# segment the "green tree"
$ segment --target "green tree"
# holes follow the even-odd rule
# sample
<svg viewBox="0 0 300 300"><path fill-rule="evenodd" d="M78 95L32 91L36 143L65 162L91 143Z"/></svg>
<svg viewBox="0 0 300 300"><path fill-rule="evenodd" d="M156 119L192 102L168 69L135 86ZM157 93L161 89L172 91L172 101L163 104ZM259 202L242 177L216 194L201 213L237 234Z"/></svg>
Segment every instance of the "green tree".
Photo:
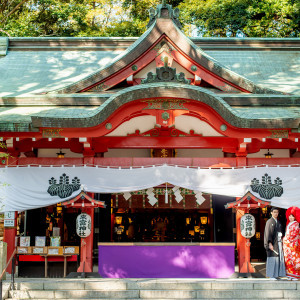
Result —
<svg viewBox="0 0 300 300"><path fill-rule="evenodd" d="M148 9L157 6L162 0L100 0L96 1L88 0L1 0L0 7L0 35L23 36L139 36L145 31L149 16ZM232 36L265 37L300 37L300 0L172 0L167 1L167 3L180 8L181 12L180 17L187 34L191 33L191 26L197 30L201 36Z"/></svg>
<svg viewBox="0 0 300 300"><path fill-rule="evenodd" d="M10 18L5 25L5 31L9 33L13 36L71 36L80 29L83 24L83 20L87 13L88 8L89 7L81 3L83 1L75 0L32 0L27 2L14 14L14 18Z"/></svg>
<svg viewBox="0 0 300 300"><path fill-rule="evenodd" d="M194 24L198 30L198 34L205 36L235 36L239 34L250 37L295 37L300 35L300 0L185 0L178 6L181 10L181 17L183 21L188 24Z"/></svg>
<svg viewBox="0 0 300 300"><path fill-rule="evenodd" d="M124 0L123 3L123 8L128 12L130 19L132 23L131 26L133 26L135 30L134 31L132 36L140 36L145 30L149 20L149 15L148 11L151 7L156 8L157 5L162 3L162 1L160 0ZM184 1L180 0L167 0L166 3L172 5L173 8L177 7L177 6Z"/></svg>
<svg viewBox="0 0 300 300"><path fill-rule="evenodd" d="M15 0L16 4L20 4L14 12L8 16L8 9L5 10L6 22L1 24L2 32L0 30L0 35L23 36L139 36L145 31L149 16L148 9L157 6L162 0L100 0L96 1L86 0ZM166 1L174 7L178 5L181 1ZM3 0L7 2L10 0Z"/></svg>
<svg viewBox="0 0 300 300"><path fill-rule="evenodd" d="M0 32L4 33L5 35L9 35L9 33L4 30L4 28L7 22L11 19L12 19L14 14L21 8L23 4L24 4L29 1L27 0L5 0L1 0L0 7Z"/></svg>

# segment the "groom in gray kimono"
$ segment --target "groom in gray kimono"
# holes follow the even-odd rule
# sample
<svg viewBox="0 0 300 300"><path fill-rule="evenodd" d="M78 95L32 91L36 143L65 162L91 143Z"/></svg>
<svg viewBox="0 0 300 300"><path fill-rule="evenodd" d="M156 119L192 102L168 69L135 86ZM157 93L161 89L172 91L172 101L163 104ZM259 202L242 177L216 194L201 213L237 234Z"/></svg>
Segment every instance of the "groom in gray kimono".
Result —
<svg viewBox="0 0 300 300"><path fill-rule="evenodd" d="M264 246L267 252L266 275L266 277L272 278L285 277L286 275L284 259L282 247L282 243L281 239L282 235L282 226L278 219L279 212L279 208L272 207L271 212L272 217L266 222L265 230L264 235Z"/></svg>

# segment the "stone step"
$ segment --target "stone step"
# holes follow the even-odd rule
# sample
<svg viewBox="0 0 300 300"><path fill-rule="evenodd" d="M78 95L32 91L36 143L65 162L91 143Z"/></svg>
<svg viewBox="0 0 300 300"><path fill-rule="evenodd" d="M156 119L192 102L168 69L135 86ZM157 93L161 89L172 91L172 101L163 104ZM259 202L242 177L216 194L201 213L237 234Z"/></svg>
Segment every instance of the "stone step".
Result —
<svg viewBox="0 0 300 300"><path fill-rule="evenodd" d="M213 281L209 282L205 281L179 281L175 280L171 281L159 280L133 280L126 279L122 280L109 280L87 281L82 280L72 281L67 280L57 281L31 281L17 282L15 285L15 289L20 290L47 290L51 291L60 290L111 290L117 291L132 290L241 290L298 290L300 291L300 282L282 281L237 281L233 282L219 281Z"/></svg>
<svg viewBox="0 0 300 300"><path fill-rule="evenodd" d="M6 300L26 300L31 299L33 298L6 298ZM90 300L94 300L98 299L105 300L110 300L113 298L87 298ZM61 300L77 300L80 298L58 298ZM151 298L151 300L170 300L170 298ZM116 300L128 300L128 298L116 298ZM130 298L130 300L139 300L142 298ZM39 298L39 300L49 300L49 298ZM187 300L196 299L194 298L184 298ZM210 300L210 298L204 298L201 300ZM266 298L262 299L254 299L257 300L265 300ZM231 299L234 300L236 299Z"/></svg>
<svg viewBox="0 0 300 300"><path fill-rule="evenodd" d="M191 290L135 290L117 291L77 290L59 290L55 291L43 290L18 290L9 292L9 297L19 299L68 299L72 298L77 299L91 299L96 298L101 299L105 298L112 299L131 299L135 298L140 299L255 299L259 298L263 299L299 299L300 291L298 290L241 290L199 290L195 291Z"/></svg>
<svg viewBox="0 0 300 300"><path fill-rule="evenodd" d="M6 298L6 300L28 300L33 298ZM105 300L111 300L111 298L91 298L88 300L100 300L98 299ZM296 299L300 299L298 298L276 298L276 300L283 300ZM60 298L60 300L78 300L78 298ZM162 298L161 298L153 298L150 300L171 300L167 298L166 299ZM253 298L256 300L262 300L271 299L273 298ZM197 299L206 300L210 300L213 298L199 298ZM115 300L128 300L128 298L119 298ZM240 300L244 298L242 298L233 298L230 300ZM129 300L139 300L142 298L132 298ZM194 300L197 298L187 298L184 300ZM220 298L217 300L224 300L227 298ZM49 300L45 298L43 299L38 299L41 300Z"/></svg>
<svg viewBox="0 0 300 300"><path fill-rule="evenodd" d="M6 298L6 300L28 300L33 298ZM205 300L210 300L214 298L183 298L186 300L198 299ZM89 298L89 300L100 300L98 299L105 300L110 300L113 298ZM151 300L170 300L170 298L151 298ZM297 298L276 298L274 299L278 300L299 299L299 297ZM58 298L61 300L78 300L78 298ZM272 299L274 298L263 297L265 298L252 298L256 300L261 300ZM244 299L246 298L231 298L231 300L239 300ZM118 298L115 300L128 300L128 298ZM130 298L130 300L139 300L144 298ZM39 298L39 300L47 300L50 298ZM219 300L224 300L229 298L216 298Z"/></svg>
<svg viewBox="0 0 300 300"><path fill-rule="evenodd" d="M0 295L1 296L3 297L0 299L6 299L8 295L8 291L10 287L10 283L8 282L2 282L2 295Z"/></svg>
<svg viewBox="0 0 300 300"><path fill-rule="evenodd" d="M123 290L125 291L103 290L99 291L95 290L78 290L75 289L71 290L56 290L58 291L50 290L17 290L9 292L9 297L13 298L22 299L43 299L41 298L48 299L65 299L63 298L87 299L96 298L101 299L105 298L112 299L118 299L122 298L126 299L139 298L139 290Z"/></svg>
<svg viewBox="0 0 300 300"><path fill-rule="evenodd" d="M184 299L188 298L201 299L255 299L259 298L263 299L277 299L284 298L295 299L299 299L300 291L298 290L235 290L214 290L192 291L178 291L180 290L173 291L169 291L161 290L163 291L155 290L150 291L144 290L140 290L140 299L153 299L157 298L172 299Z"/></svg>
<svg viewBox="0 0 300 300"><path fill-rule="evenodd" d="M19 282L15 284L15 288L18 290L76 290L126 290L127 286L126 282L118 280L118 281L114 280L92 281L88 281L77 280L73 281L52 281L54 282L49 281L43 282L45 281L37 281Z"/></svg>
<svg viewBox="0 0 300 300"><path fill-rule="evenodd" d="M71 300L80 299L111 299L122 300L129 299L133 300L142 299L156 300L185 299L256 299L300 299L300 281L272 281L265 279L256 279L214 280L192 279L101 279L47 279L38 279L18 280L15 284L15 290L8 293L8 298L2 299L13 299L17 300L26 299L37 299L41 300L52 299L67 299Z"/></svg>

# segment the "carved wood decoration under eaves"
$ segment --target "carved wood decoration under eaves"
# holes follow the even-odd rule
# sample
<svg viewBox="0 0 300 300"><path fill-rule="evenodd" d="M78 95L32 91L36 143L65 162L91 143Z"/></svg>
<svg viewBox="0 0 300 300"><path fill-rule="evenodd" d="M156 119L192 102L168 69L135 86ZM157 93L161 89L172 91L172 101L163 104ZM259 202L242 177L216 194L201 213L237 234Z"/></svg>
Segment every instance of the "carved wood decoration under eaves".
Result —
<svg viewBox="0 0 300 300"><path fill-rule="evenodd" d="M160 127L156 125L155 128L152 129L143 133L142 133L138 130L135 131L135 133L126 135L133 137L133 136L138 137L200 137L203 135L201 134L196 134L193 129L192 131L191 129L189 133L184 132L180 130L176 129L174 125L169 127Z"/></svg>
<svg viewBox="0 0 300 300"><path fill-rule="evenodd" d="M270 135L266 137L269 138L288 138L289 134L288 130L270 130Z"/></svg>
<svg viewBox="0 0 300 300"><path fill-rule="evenodd" d="M150 72L147 74L147 78L142 80L141 83L144 84L158 82L173 82L186 84L190 84L192 82L191 81L185 78L185 75L182 71L178 74L176 74L176 68L172 68L167 65L168 64L167 57L165 57L166 61L164 66L159 68L156 68L156 74Z"/></svg>
<svg viewBox="0 0 300 300"><path fill-rule="evenodd" d="M189 101L178 99L149 99L147 100L142 100L142 102L146 102L148 105L147 107L143 108L143 110L155 109L160 110L189 110L183 104Z"/></svg>

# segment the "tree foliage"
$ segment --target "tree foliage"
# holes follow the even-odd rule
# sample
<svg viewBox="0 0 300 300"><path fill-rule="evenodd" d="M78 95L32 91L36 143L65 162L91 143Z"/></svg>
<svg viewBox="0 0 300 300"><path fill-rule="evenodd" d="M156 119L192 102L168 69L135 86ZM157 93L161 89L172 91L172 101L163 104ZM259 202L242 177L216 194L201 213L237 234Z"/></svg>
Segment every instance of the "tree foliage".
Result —
<svg viewBox="0 0 300 300"><path fill-rule="evenodd" d="M293 37L300 36L300 0L185 0L178 6L181 10L181 18L188 24L194 24L198 30L198 33L203 36L234 36L263 37Z"/></svg>
<svg viewBox="0 0 300 300"><path fill-rule="evenodd" d="M139 36L145 31L148 20L148 9L159 4L162 0L100 0L96 1L88 0L0 0L0 35L21 36ZM264 37L293 37L300 36L300 0L172 0L166 2L181 9L181 21L185 25L185 30L189 35L191 24L203 36L235 36Z"/></svg>
<svg viewBox="0 0 300 300"><path fill-rule="evenodd" d="M124 35L129 35L126 31L126 26L130 27L128 24L128 14L122 7L122 1L106 0L95 1L87 0L30 0L23 4L5 24L3 22L0 26L4 30L13 36L108 36L115 35L115 33L122 32L121 28L125 28Z"/></svg>
<svg viewBox="0 0 300 300"><path fill-rule="evenodd" d="M2 28L2 35L21 36L139 36L145 31L149 16L148 12L149 8L157 6L162 0L100 0L96 1L88 0L2 0L8 3L14 1L14 5L5 4L7 9L0 11L0 17L5 18L12 6L19 5L15 11L5 21L0 23L0 31ZM177 0L167 2L175 7L182 1Z"/></svg>
<svg viewBox="0 0 300 300"><path fill-rule="evenodd" d="M0 27L0 32L2 32L8 35L10 35L2 28L11 18L11 16L21 8L23 4L27 2L29 0L15 0L17 1L11 0L13 1L7 0L2 0L0 4L0 22L1 26Z"/></svg>

